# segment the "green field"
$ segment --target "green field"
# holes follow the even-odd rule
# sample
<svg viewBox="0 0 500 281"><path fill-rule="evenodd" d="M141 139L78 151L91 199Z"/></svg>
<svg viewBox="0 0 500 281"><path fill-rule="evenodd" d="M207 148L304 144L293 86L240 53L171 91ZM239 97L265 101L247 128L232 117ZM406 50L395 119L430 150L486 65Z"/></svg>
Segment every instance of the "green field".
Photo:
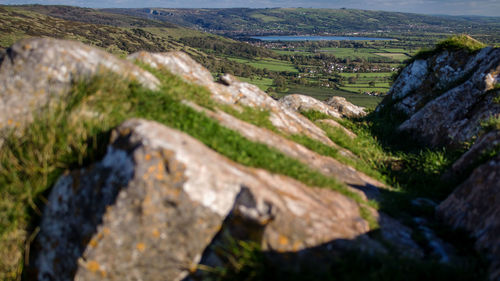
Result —
<svg viewBox="0 0 500 281"><path fill-rule="evenodd" d="M319 50L319 52L322 52L334 55L335 57L343 59L348 58L352 59L357 58L367 59L372 58L379 58L381 57L375 54L376 53L381 51L377 49L367 48L361 48L357 49L351 48L324 48Z"/></svg>
<svg viewBox="0 0 500 281"><path fill-rule="evenodd" d="M340 73L340 75L347 78L350 77L356 77L358 74L360 79L363 78L385 78L393 76L391 72L371 72L369 73Z"/></svg>
<svg viewBox="0 0 500 281"><path fill-rule="evenodd" d="M389 87L384 87L377 84L376 85L375 87L371 87L367 84L355 84L353 85L349 85L340 87L340 89L351 92L361 93L368 92L373 92L386 93L389 89Z"/></svg>
<svg viewBox="0 0 500 281"><path fill-rule="evenodd" d="M409 56L403 53L375 53L376 55L389 58L394 60L403 61L410 58Z"/></svg>
<svg viewBox="0 0 500 281"><path fill-rule="evenodd" d="M269 78L252 78L254 79L243 77L238 77L241 81L245 82L258 86L261 90L265 91L270 87L273 85L273 80Z"/></svg>
<svg viewBox="0 0 500 281"><path fill-rule="evenodd" d="M392 74L393 73L383 72L381 73L341 73L340 75L345 78L356 77L355 83L351 84L347 83L339 88L346 91L358 93L369 92L376 92L385 93L389 90L390 86L389 80ZM368 84L373 81L375 84L373 88Z"/></svg>
<svg viewBox="0 0 500 281"><path fill-rule="evenodd" d="M401 62L409 58L409 51L401 48L334 48L322 48L316 51L322 53L327 53L333 55L338 58L343 59L357 59L357 58L366 60L373 59L378 59L385 58ZM274 52L281 55L313 55L314 53L308 51L303 48L296 48L298 49L291 50L273 49ZM412 50L412 54L416 51Z"/></svg>
<svg viewBox="0 0 500 281"><path fill-rule="evenodd" d="M259 59L253 60L242 58L240 58L228 57L228 59L241 63L247 64L254 67L261 69L266 69L272 71L282 71L293 72L298 73L298 70L291 63L274 59L266 58Z"/></svg>
<svg viewBox="0 0 500 281"><path fill-rule="evenodd" d="M292 87L285 93L279 93L275 94L279 97L282 97L291 94L299 94L311 96L321 101L323 101L333 96L339 96L344 97L353 104L369 108L375 108L382 99L382 97L378 97L361 94L357 94L340 90L322 88L302 87Z"/></svg>
<svg viewBox="0 0 500 281"><path fill-rule="evenodd" d="M297 50L291 51L291 50L273 49L273 51L281 55L311 55L312 53L305 51Z"/></svg>

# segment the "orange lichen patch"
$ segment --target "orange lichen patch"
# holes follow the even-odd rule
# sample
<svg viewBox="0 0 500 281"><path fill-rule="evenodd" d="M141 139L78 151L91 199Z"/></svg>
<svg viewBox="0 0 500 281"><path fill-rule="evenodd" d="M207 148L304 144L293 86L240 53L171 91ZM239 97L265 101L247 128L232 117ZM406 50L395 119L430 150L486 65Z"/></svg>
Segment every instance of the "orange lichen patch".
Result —
<svg viewBox="0 0 500 281"><path fill-rule="evenodd" d="M191 263L189 267L189 272L191 273L195 273L198 269L198 264L194 263Z"/></svg>
<svg viewBox="0 0 500 281"><path fill-rule="evenodd" d="M110 205L106 206L106 213L107 213L111 212L112 208L112 207L113 206Z"/></svg>
<svg viewBox="0 0 500 281"><path fill-rule="evenodd" d="M98 271L100 271L100 266L98 262L93 260L91 260L87 262L86 266L87 270L88 270L94 273Z"/></svg>
<svg viewBox="0 0 500 281"><path fill-rule="evenodd" d="M130 134L130 129L126 128L121 130L119 131L121 132L119 132L121 136L125 136Z"/></svg>
<svg viewBox="0 0 500 281"><path fill-rule="evenodd" d="M159 236L161 235L159 230L158 229L154 229L152 232L153 237L157 238L161 237Z"/></svg>
<svg viewBox="0 0 500 281"><path fill-rule="evenodd" d="M107 272L104 270L100 270L100 273L102 278L106 278L107 276Z"/></svg>
<svg viewBox="0 0 500 281"><path fill-rule="evenodd" d="M280 235L279 240L279 244L281 245L285 245L289 244L289 240L286 236Z"/></svg>
<svg viewBox="0 0 500 281"><path fill-rule="evenodd" d="M302 243L298 241L295 241L293 244L293 251L299 251L301 247L301 245Z"/></svg>
<svg viewBox="0 0 500 281"><path fill-rule="evenodd" d="M145 250L146 246L144 243L141 242L136 244L136 249L141 252L143 252Z"/></svg>
<svg viewBox="0 0 500 281"><path fill-rule="evenodd" d="M164 179L164 175L163 171L165 170L165 167L162 162L159 162L157 168L157 172L155 176L156 179L158 180L162 180Z"/></svg>
<svg viewBox="0 0 500 281"><path fill-rule="evenodd" d="M150 154L146 154L145 156L145 160L147 161L151 160L152 156Z"/></svg>
<svg viewBox="0 0 500 281"><path fill-rule="evenodd" d="M9 126L13 124L14 121L12 119L8 119L7 123Z"/></svg>
<svg viewBox="0 0 500 281"><path fill-rule="evenodd" d="M147 171L147 174L150 174L154 172L156 168L155 166L150 166Z"/></svg>
<svg viewBox="0 0 500 281"><path fill-rule="evenodd" d="M102 229L102 233L105 235L111 234L110 233L110 229L106 227Z"/></svg>
<svg viewBox="0 0 500 281"><path fill-rule="evenodd" d="M97 247L98 243L98 240L94 238L90 240L89 245L89 246L93 248Z"/></svg>
<svg viewBox="0 0 500 281"><path fill-rule="evenodd" d="M164 189L163 195L171 197L179 197L181 191L177 189L166 189L165 191Z"/></svg>

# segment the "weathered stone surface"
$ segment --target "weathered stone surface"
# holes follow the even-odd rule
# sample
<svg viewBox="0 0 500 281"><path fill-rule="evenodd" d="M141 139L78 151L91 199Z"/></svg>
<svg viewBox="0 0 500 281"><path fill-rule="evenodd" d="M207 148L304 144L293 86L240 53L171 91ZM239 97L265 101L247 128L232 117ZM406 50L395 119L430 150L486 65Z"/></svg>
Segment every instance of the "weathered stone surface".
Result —
<svg viewBox="0 0 500 281"><path fill-rule="evenodd" d="M221 83L215 83L210 73L204 68L186 54L181 52L155 53L139 52L129 56L129 59L136 60L146 63L154 67L162 67L181 77L185 80L208 88L212 94L213 99L221 103L227 104L237 107L240 105L263 109L270 111L270 120L275 127L284 132L290 134L303 134L331 146L333 145L332 141L327 137L323 131L306 118L296 112L285 107L254 85L242 82L230 75L224 75L221 79Z"/></svg>
<svg viewBox="0 0 500 281"><path fill-rule="evenodd" d="M346 117L350 117L355 118L365 116L366 114L363 107L356 106L349 102L344 98L343 97L333 96L325 101L325 103L337 111L342 115Z"/></svg>
<svg viewBox="0 0 500 281"><path fill-rule="evenodd" d="M493 90L500 81L500 48L485 48L473 56L463 51L450 52L446 51L431 57L426 60L417 60L405 69L389 91L389 95L383 103L382 107L390 101L394 103L392 109L406 113L409 117L398 129L413 136L422 142L434 146L448 145L457 146L464 142L470 141L480 131L480 123L491 116L500 114L500 104L494 103L493 99L498 95L498 90Z"/></svg>
<svg viewBox="0 0 500 281"><path fill-rule="evenodd" d="M492 262L490 274L491 280L500 280L500 154L486 163L476 168L467 180L463 183L444 201L437 207L437 215L447 223L455 227L468 230L476 239L476 248L487 252Z"/></svg>
<svg viewBox="0 0 500 281"><path fill-rule="evenodd" d="M317 111L335 118L341 118L342 116L337 110L318 100L312 97L298 94L292 94L284 97L279 100L280 103L293 110L298 112L305 111Z"/></svg>
<svg viewBox="0 0 500 281"><path fill-rule="evenodd" d="M460 177L467 176L471 169L481 160L481 158L500 148L500 130L494 130L487 133L483 134L480 138L476 140L473 146L456 161L454 162L452 166L443 176L443 180L455 180Z"/></svg>
<svg viewBox="0 0 500 281"><path fill-rule="evenodd" d="M74 274L74 280L182 280L200 260L202 253L222 227L224 219L230 214L245 222L247 229L245 233L258 242L267 250L278 251L296 251L325 244L338 240L349 240L361 237L369 230L368 223L361 218L357 204L352 200L332 190L309 187L287 177L271 174L267 171L241 166L221 156L189 136L152 121L138 120L129 120L115 130L107 155L102 161L88 168L74 171L60 178L50 194L35 245L37 249L34 259L38 280L69 280Z"/></svg>
<svg viewBox="0 0 500 281"><path fill-rule="evenodd" d="M368 197L373 199L372 194L378 192L377 188L388 188L384 184L360 172L349 166L344 164L333 158L321 155L309 149L267 129L258 127L249 123L240 120L233 116L221 111L212 111L202 108L191 103L186 103L195 109L203 112L208 116L216 120L224 126L238 132L248 139L257 142L263 143L278 150L288 156L296 159L314 169L326 175L334 178L354 188L370 195ZM355 157L351 152L340 147L336 147L341 155L348 157Z"/></svg>
<svg viewBox="0 0 500 281"><path fill-rule="evenodd" d="M0 127L20 125L24 122L31 120L33 112L47 104L54 95L63 95L67 93L74 82L92 77L102 71L110 71L129 79L136 79L145 86L154 89L159 85L159 81L151 74L128 62L96 48L77 42L45 38L33 38L19 41L9 48L0 63Z"/></svg>

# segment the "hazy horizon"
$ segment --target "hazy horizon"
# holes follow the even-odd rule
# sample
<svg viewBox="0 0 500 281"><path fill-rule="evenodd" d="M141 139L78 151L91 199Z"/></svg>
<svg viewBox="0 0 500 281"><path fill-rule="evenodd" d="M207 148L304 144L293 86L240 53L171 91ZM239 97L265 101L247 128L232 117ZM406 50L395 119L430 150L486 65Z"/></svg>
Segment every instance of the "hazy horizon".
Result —
<svg viewBox="0 0 500 281"><path fill-rule="evenodd" d="M140 2L129 0L55 0L37 1L15 0L0 0L0 4L12 5L27 4L60 5L67 5L94 8L143 8L147 7L170 8L279 8L295 8L299 7L308 8L330 8L334 9L345 8L369 10L386 11L424 14L435 15L491 16L498 17L500 13L500 1L494 0L463 1L445 0L417 0L413 1L409 0L378 0L368 1L354 0L350 1L328 0L314 0L310 1L298 0L280 0L276 1L262 0L214 0L209 2L200 0L189 1L177 0L145 0Z"/></svg>

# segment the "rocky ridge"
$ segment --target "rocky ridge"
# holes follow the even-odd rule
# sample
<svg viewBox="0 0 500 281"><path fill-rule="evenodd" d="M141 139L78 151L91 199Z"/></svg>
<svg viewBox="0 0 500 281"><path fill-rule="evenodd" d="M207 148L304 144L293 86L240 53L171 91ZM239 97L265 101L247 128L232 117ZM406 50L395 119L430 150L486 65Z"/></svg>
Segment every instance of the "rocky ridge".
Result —
<svg viewBox="0 0 500 281"><path fill-rule="evenodd" d="M365 116L364 110L336 97L323 103L304 96L295 95L276 101L254 86L226 74L216 83L208 71L184 53L134 53L126 61L79 43L50 39L32 39L17 42L0 62L0 81L6 81L6 91L0 93L0 101L13 107L5 114L0 114L6 128L17 125L7 121L16 114L16 91L22 92L22 98L31 101L31 108L22 110L31 114L19 124L29 122L49 104L56 103L60 97L70 94L73 84L110 71L121 77L133 80L155 92L165 86L152 74L130 62L134 61L173 73L188 82L207 88L216 103L242 112L246 107L269 112L269 121L277 130L266 129L241 120L220 108L206 108L191 100L183 100L184 104L253 142L264 144L339 183L342 188L337 190L306 185L292 178L236 163L188 135L154 121L134 118L126 121L114 129L104 159L85 167L74 168L61 175L51 190L30 255L29 276L35 280L195 280L204 278L199 266L224 266L224 258L216 249L233 238L256 242L278 265L286 267L290 254L317 265L318 270L331 259L352 251L359 251L368 255L391 254L417 259L427 256L426 250L413 240L414 230L372 207L367 199L380 200L380 189L391 189L384 184L331 157L321 155L289 139L289 135L303 135L339 151L345 157L358 157L330 140L322 129L298 112L315 110L336 118ZM498 205L494 196L488 208L480 204L485 193L495 194L498 181L498 158L476 167L469 162L479 161L474 151L490 151L498 146L498 133L487 133L449 171L455 173L470 169L475 170L437 210L440 217L453 226L466 228L477 237L477 248L488 248L493 261L491 272L492 279L498 279L497 238ZM497 108L493 103L495 87L489 87L491 81L498 81L498 69L483 56L496 55L496 49L483 50L472 77L476 79L460 89L471 89L473 96L488 97L473 105L463 102L467 108L475 107L480 122ZM417 60L405 70L393 87L383 107L397 107L427 82L413 81L424 77L431 79L436 76L422 72L423 66L431 64L432 57L424 62ZM332 119L320 121L338 127L353 139L357 137ZM461 75L446 74L448 85L464 79ZM368 221L370 217L378 222L379 227L375 236ZM453 63L454 52L438 60ZM13 75L18 83L12 83L8 75ZM411 124L423 120L410 117ZM399 130L409 132L406 128L403 123ZM292 265L300 271L300 263ZM478 220L485 220L480 224L472 224ZM46 56L55 60L42 60Z"/></svg>
<svg viewBox="0 0 500 281"><path fill-rule="evenodd" d="M211 150L191 137L155 122L135 119L127 121L115 130L106 156L99 162L88 167L70 171L59 179L52 189L30 257L32 265L30 272L36 280L130 280L134 279L154 280L168 276L168 280L181 280L191 273L221 229L231 229L233 236L258 242L264 250L275 252L297 252L320 247L326 257L352 248L369 252L388 252L383 243L367 235L370 230L365 214L361 216L361 207L381 222L384 237L403 252L413 251L417 257L422 255L419 246L410 238L411 230L362 203L366 198L365 194L387 186L332 158L320 155L286 138L288 134L302 134L334 148L341 149L328 138L323 130L294 110L274 100L255 86L241 82L229 75L223 76L220 83L215 83L210 73L186 55L180 52L156 54L142 52L131 55L129 59L167 70L187 81L207 88L216 102L229 105L238 110L248 107L269 111L270 121L278 131L274 132L240 120L220 110L207 109L188 101L184 103L253 141L263 143L344 184L345 192L309 187L293 179L237 164ZM76 42L47 39L31 39L18 42L8 50L0 68L7 89L0 98L15 110L16 91L22 92L25 98L32 101L29 110L34 114L21 122L27 123L61 97L69 93L73 84L110 71L122 77L135 80L150 90L158 90L161 84L155 76L128 62ZM354 200L346 194L357 194L361 201ZM11 73L20 83L10 83ZM342 149L341 154L354 157L349 151ZM110 251L124 254L109 256ZM15 125L5 121L7 128ZM16 115L9 112L3 118ZM384 225L392 226L385 231Z"/></svg>
<svg viewBox="0 0 500 281"><path fill-rule="evenodd" d="M500 220L500 206L498 192L500 186L499 141L500 127L498 122L500 115L500 48L487 47L474 52L465 50L445 50L425 58L415 60L404 69L390 90L388 96L376 110L380 113L397 112L404 120L397 129L400 134L408 136L421 143L435 147L444 147L451 150L465 147L466 151L443 176L442 180L459 185L454 192L436 208L437 216L447 224L453 227L467 230L476 240L476 249L485 252L492 261L490 276L491 280L500 280L500 234L499 230Z"/></svg>

